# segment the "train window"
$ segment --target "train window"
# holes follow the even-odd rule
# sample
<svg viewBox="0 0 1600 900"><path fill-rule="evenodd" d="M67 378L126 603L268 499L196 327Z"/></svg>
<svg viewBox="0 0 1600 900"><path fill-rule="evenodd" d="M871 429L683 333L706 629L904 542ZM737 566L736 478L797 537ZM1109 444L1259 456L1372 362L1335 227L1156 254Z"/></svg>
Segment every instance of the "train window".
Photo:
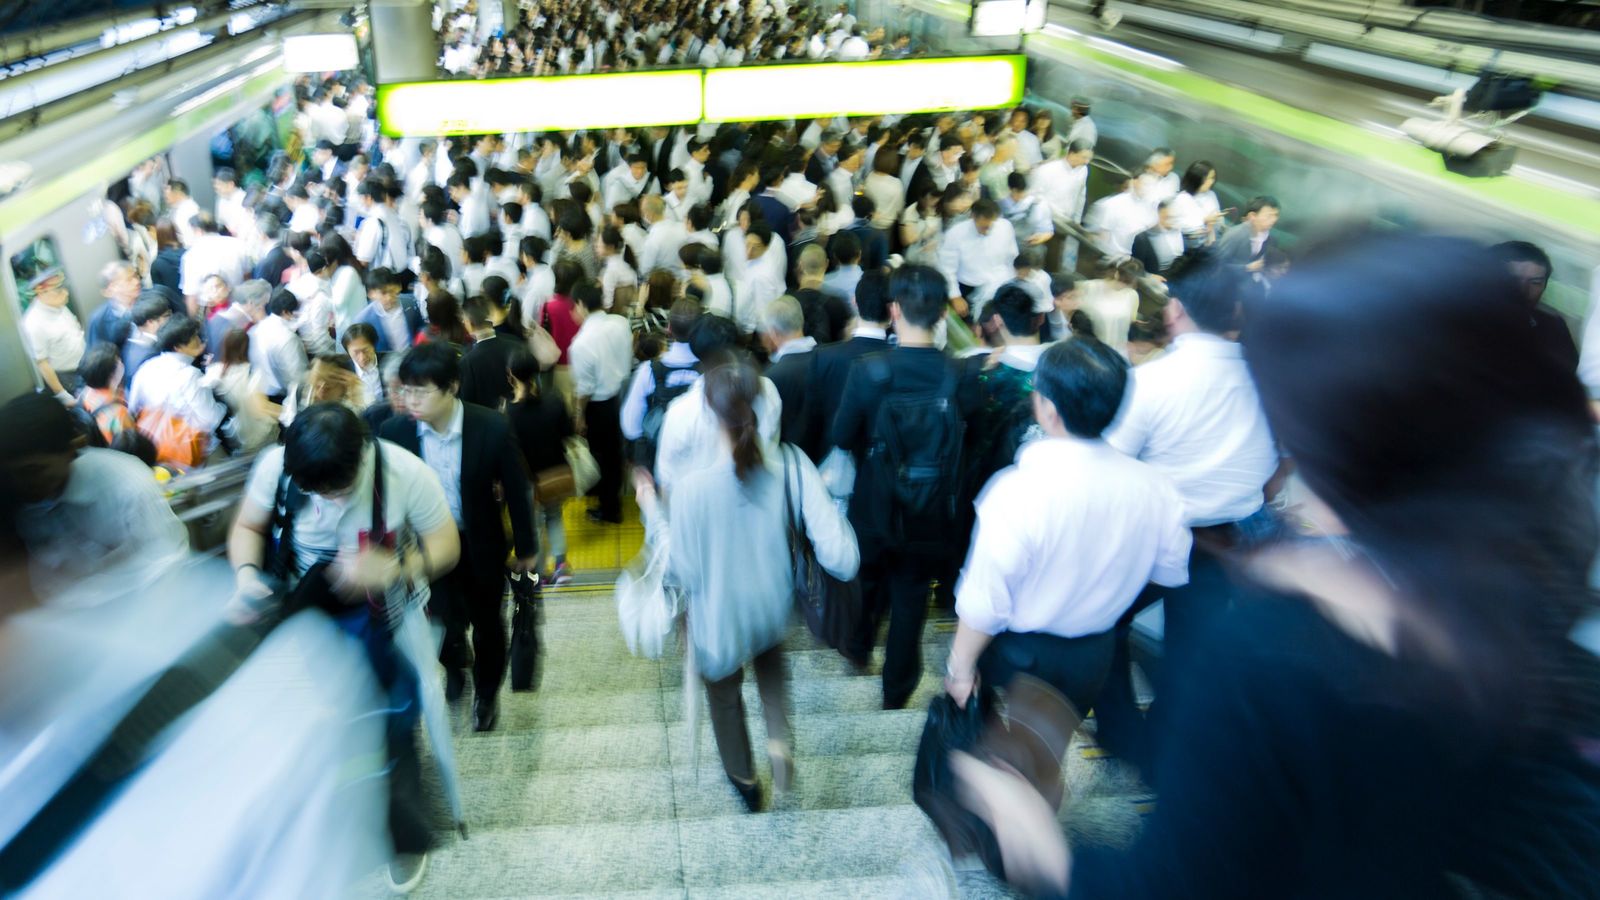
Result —
<svg viewBox="0 0 1600 900"><path fill-rule="evenodd" d="M31 303L34 293L33 285L44 276L54 273L64 273L62 259L55 238L48 236L43 236L36 239L21 250L11 256L10 263L19 298L20 309L25 312ZM69 303L75 310L76 304L71 300L69 287Z"/></svg>

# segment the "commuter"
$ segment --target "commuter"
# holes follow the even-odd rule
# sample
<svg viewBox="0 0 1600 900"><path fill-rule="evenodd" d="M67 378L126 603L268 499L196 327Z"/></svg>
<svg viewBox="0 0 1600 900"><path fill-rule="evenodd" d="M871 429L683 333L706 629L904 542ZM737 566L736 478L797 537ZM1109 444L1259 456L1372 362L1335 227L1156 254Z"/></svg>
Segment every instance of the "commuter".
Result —
<svg viewBox="0 0 1600 900"><path fill-rule="evenodd" d="M1176 226L1175 208L1176 200L1163 200L1157 206L1157 217L1154 225L1134 238L1130 256L1142 264L1144 270L1158 280L1165 282L1167 276L1184 252L1186 244L1185 236Z"/></svg>
<svg viewBox="0 0 1600 900"><path fill-rule="evenodd" d="M285 429L289 428L301 410L323 403L339 403L359 415L369 407L369 399L351 361L343 355L315 357L311 362L305 379L285 400L278 417L279 424Z"/></svg>
<svg viewBox="0 0 1600 900"><path fill-rule="evenodd" d="M685 297L674 302L669 313L668 330L669 344L661 356L635 368L621 407L620 425L623 438L633 443L632 459L635 464L653 471L658 440L668 406L691 387L701 376L701 368L690 342L706 311L697 301Z"/></svg>
<svg viewBox="0 0 1600 900"><path fill-rule="evenodd" d="M1249 201L1246 208L1243 222L1227 231L1216 243L1215 256L1220 262L1241 267L1250 272L1260 272L1264 267L1264 257L1267 250L1276 246L1270 233L1280 216L1281 206L1277 200L1269 196L1258 196Z"/></svg>
<svg viewBox="0 0 1600 900"><path fill-rule="evenodd" d="M42 394L24 393L0 407L0 475L15 531L10 533L28 549L28 581L32 594L45 604L66 608L94 606L149 584L188 555L187 533L144 465L122 453L82 446L82 435L69 409Z"/></svg>
<svg viewBox="0 0 1600 900"><path fill-rule="evenodd" d="M559 395L539 390L539 367L537 361L525 346L514 346L508 359L508 375L513 388L512 398L506 412L529 472L536 484L539 473L566 465L565 440L574 434L573 422ZM538 543L542 551L539 571L549 573L548 582L557 586L570 583L574 573L568 562L562 498L539 496L536 488L534 499L539 506L537 521L542 530ZM546 556L552 568L545 568Z"/></svg>
<svg viewBox="0 0 1600 900"><path fill-rule="evenodd" d="M746 262L743 271L743 276L735 286L735 299L739 306L746 310L761 310L785 292L782 266L775 268L769 263L771 246L776 243L773 230L761 223L752 223L744 233L743 258Z"/></svg>
<svg viewBox="0 0 1600 900"><path fill-rule="evenodd" d="M1131 176L1124 179L1122 190L1098 201L1090 208L1083 226L1095 235L1112 261L1131 256L1133 239L1156 223L1155 208L1142 193L1146 185L1140 178Z"/></svg>
<svg viewBox="0 0 1600 900"><path fill-rule="evenodd" d="M463 353L472 345L472 337L466 325L460 304L454 295L435 286L429 293L426 300L427 324L414 340L414 347L429 343L443 343L452 347L458 355Z"/></svg>
<svg viewBox="0 0 1600 900"><path fill-rule="evenodd" d="M649 194L640 201L640 215L647 229L647 236L638 260L640 265L639 272L645 278L658 269L666 269L672 271L676 277L682 277L683 273L678 255L680 249L687 240L688 231L682 222L666 217L665 206L659 195Z"/></svg>
<svg viewBox="0 0 1600 900"><path fill-rule="evenodd" d="M994 152L988 161L983 163L979 171L978 178L984 196L997 203L1008 195L1008 182L1011 175L1016 174L1015 167L1016 139L1008 135L1003 134L994 141Z"/></svg>
<svg viewBox="0 0 1600 900"><path fill-rule="evenodd" d="M64 276L59 270L51 269L36 275L28 286L33 297L21 319L21 335L32 355L44 388L63 404L72 405L79 382L77 371L86 349L86 342L83 327L68 304L70 299Z"/></svg>
<svg viewBox="0 0 1600 900"><path fill-rule="evenodd" d="M370 296L370 289L349 245L343 238L331 232L322 238L319 248L325 263L325 269L318 271L319 277L327 267L332 267L331 281L328 290L330 304L334 312L336 330L341 334L362 313Z"/></svg>
<svg viewBox="0 0 1600 900"><path fill-rule="evenodd" d="M839 163L844 137L838 130L829 129L822 132L819 142L806 159L802 173L805 181L814 186L822 186Z"/></svg>
<svg viewBox="0 0 1600 900"><path fill-rule="evenodd" d="M132 327L130 320L132 308L143 287L136 268L129 262L117 261L106 264L101 273L102 294L106 300L90 318L87 329L87 342L90 347L100 343L110 343L120 349L127 340Z"/></svg>
<svg viewBox="0 0 1600 900"><path fill-rule="evenodd" d="M244 330L231 329L223 335L220 350L206 369L202 384L212 392L227 407L232 420L239 451L247 453L257 450L276 436L276 416L269 414L259 378L255 375L249 360L249 338Z"/></svg>
<svg viewBox="0 0 1600 900"><path fill-rule="evenodd" d="M800 304L794 297L782 296L770 303L763 315L762 340L770 358L765 374L776 388L781 402L780 439L784 444L792 444L814 460L821 459L821 435L816 433L814 416L808 408L809 384L817 341L804 333L805 317Z"/></svg>
<svg viewBox="0 0 1600 900"><path fill-rule="evenodd" d="M1018 252L1016 234L1010 222L1001 218L998 206L991 200L980 200L972 206L972 219L951 226L944 234L939 254L939 267L946 279L948 296L961 312L965 313L967 304L981 304L1001 285L1012 278L1013 268L1012 263Z"/></svg>
<svg viewBox="0 0 1600 900"><path fill-rule="evenodd" d="M406 349L413 345L424 330L424 320L414 301L408 296L402 296L399 282L393 272L383 267L377 267L367 274L366 283L369 302L353 321L372 326L378 335L377 352L385 353Z"/></svg>
<svg viewBox="0 0 1600 900"><path fill-rule="evenodd" d="M207 319L205 325L207 356L214 361L220 359L226 334L232 330L248 331L266 316L266 307L271 297L272 289L264 280L252 279L243 283L231 293L231 301ZM219 278L211 283L222 286Z"/></svg>
<svg viewBox="0 0 1600 900"><path fill-rule="evenodd" d="M158 332L156 347L160 354L142 364L128 391L128 407L143 432L158 442L165 462L171 452L162 443L163 420L174 420L200 436L199 459L179 462L194 465L212 455L222 438L232 439L232 427L223 428L230 412L203 382L203 374L195 362L204 352L200 322L188 317L177 317L166 322Z"/></svg>
<svg viewBox="0 0 1600 900"><path fill-rule="evenodd" d="M854 577L859 554L849 525L833 506L813 465L798 452L766 452L755 405L766 389L759 374L737 361L712 368L697 385L723 438L714 451L714 462L687 473L672 495L670 521L665 521L651 478L640 470L635 475L636 495L654 541L669 540L670 570L696 612L689 620L689 642L706 689L710 719L725 772L750 812L762 809L762 795L753 766L741 690L744 664L753 662L765 720L775 793L787 792L794 774L782 645L795 599L788 529L798 519L803 540L810 540L820 565L837 579Z"/></svg>
<svg viewBox="0 0 1600 900"><path fill-rule="evenodd" d="M903 255L905 262L921 265L937 265L938 255L944 228L939 209L941 195L930 187L920 193L908 193L908 201L900 219L900 243L904 248Z"/></svg>
<svg viewBox="0 0 1600 900"><path fill-rule="evenodd" d="M449 221L449 213L446 204L440 199L436 200L430 199L423 202L420 208L420 223L422 227L422 241L425 245L438 248L443 254L449 269L447 277L451 276L462 263L465 253L464 240L455 224Z"/></svg>
<svg viewBox="0 0 1600 900"><path fill-rule="evenodd" d="M631 253L618 229L609 225L599 231L596 246L597 257L601 260L601 282L604 306L608 310L615 308L624 310L630 307L638 287L638 274L628 260ZM621 303L616 302L620 295Z"/></svg>
<svg viewBox="0 0 1600 900"><path fill-rule="evenodd" d="M1141 175L1141 195L1148 204L1157 205L1171 200L1181 191L1181 179L1174 170L1175 156L1172 150L1166 147L1158 147L1147 156Z"/></svg>
<svg viewBox="0 0 1600 900"><path fill-rule="evenodd" d="M170 219L162 219L157 222L154 231L157 251L150 265L150 280L152 285L161 285L173 291L179 291L181 284L182 261L185 250Z"/></svg>
<svg viewBox="0 0 1600 900"><path fill-rule="evenodd" d="M463 313L472 338L472 345L462 357L461 364L459 397L464 402L499 411L510 398L513 391L505 375L509 356L518 345L515 339L505 339L495 330L488 301L481 296L469 297L463 305Z"/></svg>
<svg viewBox="0 0 1600 900"><path fill-rule="evenodd" d="M202 213L195 221L196 237L183 256L180 288L187 298L191 315L200 311L199 299L206 276L217 275L231 287L235 287L245 280L252 267L246 243L241 238L220 233L217 221Z"/></svg>
<svg viewBox="0 0 1600 900"><path fill-rule="evenodd" d="M134 305L129 321L133 330L121 348L122 370L124 374L123 385L130 389L135 375L143 364L160 352L157 348L157 334L172 316L172 312L165 299L151 292L144 292ZM105 344L114 348L115 344Z"/></svg>
<svg viewBox="0 0 1600 900"><path fill-rule="evenodd" d="M380 402L386 398L386 387L382 374L382 365L385 357L377 351L378 336L376 330L366 323L354 323L341 337L341 346L351 362L355 374L360 381L369 404Z"/></svg>
<svg viewBox="0 0 1600 900"><path fill-rule="evenodd" d="M1593 430L1581 388L1522 325L1514 287L1485 248L1455 239L1374 234L1307 258L1250 320L1248 358L1274 431L1294 458L1315 502L1307 505L1310 536L1242 557L1242 597L1194 658L1194 686L1171 695L1173 731L1155 765L1162 794L1138 841L1125 850L1066 847L1053 811L1019 780L959 757L954 765L978 812L995 828L1007 876L1035 895L1144 897L1451 896L1467 893L1536 897L1580 896L1596 883L1594 771L1578 748L1594 733L1592 657L1570 648L1570 623L1595 609L1586 575L1596 547L1593 522L1550 516L1553 509L1590 509L1595 465ZM1512 360L1521 377L1510 379L1483 359ZM1506 603L1504 598L1537 594L1541 603Z"/></svg>
<svg viewBox="0 0 1600 900"><path fill-rule="evenodd" d="M953 549L947 535L954 522L962 421L976 409L976 380L934 346L934 330L944 316L948 292L943 274L929 267L903 266L890 277L889 309L898 343L883 356L866 356L853 363L831 428L832 444L854 454L858 473L849 516L864 546L862 586L867 612L862 643L869 647L881 615L891 615L883 671L883 704L886 709L904 708L921 675L920 644L930 582L940 575ZM922 508L908 509L896 498L902 473L914 468L908 459L886 460L890 443L915 454L916 468L930 467L938 473L929 484L917 484ZM897 433L879 433L879 422Z"/></svg>
<svg viewBox="0 0 1600 900"><path fill-rule="evenodd" d="M422 794L420 764L413 736L419 715L418 667L428 662L409 658L393 642L387 596L390 588L442 579L455 568L461 552L459 535L438 478L421 460L385 440L368 439L359 418L337 403L304 410L280 447L269 447L258 456L228 540L228 558L236 573L234 616L245 620L257 615L269 593L264 574L294 583L308 578L325 580L311 585L312 592L338 595L327 609L344 632L362 644L389 702L387 732L389 833L395 854L387 874L394 890L411 890L423 878L432 838ZM401 532L415 534L420 550L403 553L397 542ZM268 549L278 538L286 543L281 552Z"/></svg>
<svg viewBox="0 0 1600 900"><path fill-rule="evenodd" d="M1558 360L1564 369L1577 370L1579 355L1570 330L1560 315L1540 304L1553 269L1548 256L1536 245L1523 241L1509 241L1494 246L1490 249L1501 259L1521 287L1520 299L1528 311L1529 326L1535 332L1537 342Z"/></svg>
<svg viewBox="0 0 1600 900"><path fill-rule="evenodd" d="M135 423L128 409L124 389L123 364L114 345L100 344L87 350L80 366L80 375L84 386L77 399L78 406L91 421L108 447L120 432L135 430Z"/></svg>
<svg viewBox="0 0 1600 900"><path fill-rule="evenodd" d="M573 418L576 432L586 437L599 467L600 477L593 494L598 503L588 516L595 523L620 524L623 454L619 398L631 373L634 353L633 333L628 319L605 311L599 283L585 279L573 291L579 328L572 340L569 351L574 400Z"/></svg>
<svg viewBox="0 0 1600 900"><path fill-rule="evenodd" d="M716 464L721 446L719 420L706 402L702 379L696 379L689 389L669 405L661 426L654 474L657 487L669 501L677 483L686 475ZM734 360L739 348L740 335L736 325L723 317L708 314L702 317L691 338L691 350L704 369ZM759 394L754 402L758 438L764 454L776 455L780 443L781 402L775 386L767 379L761 378Z"/></svg>
<svg viewBox="0 0 1600 900"><path fill-rule="evenodd" d="M870 164L870 172L862 183L863 196L872 200L874 211L870 219L870 226L880 233L887 234L899 220L906 206L906 187L899 176L900 164L898 153L880 150L873 158Z"/></svg>
<svg viewBox="0 0 1600 900"><path fill-rule="evenodd" d="M1090 101L1086 97L1076 96L1070 100L1070 112L1072 121L1065 140L1070 145L1081 141L1085 143L1089 149L1093 149L1098 139L1097 128L1090 115L1091 109Z"/></svg>
<svg viewBox="0 0 1600 900"><path fill-rule="evenodd" d="M554 273L552 267L545 264L544 260L549 248L548 240L537 236L529 236L522 239L518 247L518 258L519 266L525 274L520 281L519 296L523 329L530 332L542 322L544 306L554 293Z"/></svg>
<svg viewBox="0 0 1600 900"><path fill-rule="evenodd" d="M1046 161L1031 173L1030 191L1045 201L1051 212L1054 235L1047 247L1046 268L1052 271L1076 268L1079 242L1072 234L1073 229L1081 223L1086 205L1089 164L1094 154L1092 145L1082 142L1071 142L1060 157Z"/></svg>
<svg viewBox="0 0 1600 900"><path fill-rule="evenodd" d="M856 291L857 314L847 340L819 346L815 353L813 367L807 387L808 406L814 421L812 426L819 439L823 456L833 449L831 425L844 394L846 380L852 363L862 355L887 350L890 321L887 296L888 276L881 272L865 273Z"/></svg>
<svg viewBox="0 0 1600 900"><path fill-rule="evenodd" d="M1019 674L1033 675L1053 687L1079 711L1092 707L1112 663L1116 622L1149 582L1171 586L1184 584L1191 537L1184 525L1183 503L1171 481L1151 465L1127 457L1106 444L1101 435L1120 409L1128 376L1127 361L1092 337L1073 337L1022 359L1032 364L1024 394L1042 435L1021 448L1015 463L989 481L978 502L976 533L956 591L959 622L947 665L946 689L963 704L977 681L1004 688ZM1014 319L1030 310L1013 291L997 295L998 317Z"/></svg>
<svg viewBox="0 0 1600 900"><path fill-rule="evenodd" d="M855 287L863 274L861 244L851 232L838 233L829 243L829 251L835 267L824 276L822 288L824 292L841 298L853 307Z"/></svg>
<svg viewBox="0 0 1600 900"><path fill-rule="evenodd" d="M1218 223L1222 221L1223 214L1215 192L1216 169L1209 161L1200 160L1190 164L1183 176L1178 194L1172 199L1173 226L1183 234L1187 247L1194 248L1211 244L1215 240Z"/></svg>
<svg viewBox="0 0 1600 900"><path fill-rule="evenodd" d="M1279 468L1279 454L1236 338L1249 300L1250 281L1241 271L1224 263L1205 262L1173 283L1164 316L1173 340L1165 355L1136 369L1126 407L1105 437L1113 447L1152 465L1172 478L1185 502L1187 525L1195 531L1196 543L1189 562L1190 585L1183 589L1154 592L1164 598L1164 681L1177 676L1201 632L1226 604L1222 551L1247 548L1270 527L1270 512L1264 509L1264 490ZM1143 765L1150 759L1149 738L1141 736L1122 657L1115 670L1112 696L1101 707L1107 746Z"/></svg>
<svg viewBox="0 0 1600 900"><path fill-rule="evenodd" d="M580 326L572 291L584 276L582 267L573 259L561 259L552 268L554 286L550 300L544 304L538 322L550 335L560 352L553 374L553 383L570 409L574 409L569 356L570 345Z"/></svg>
<svg viewBox="0 0 1600 900"><path fill-rule="evenodd" d="M531 489L516 438L505 415L458 400L459 360L455 350L444 344L425 344L408 352L400 364L401 393L409 418L394 417L385 422L379 436L421 458L438 477L450 515L460 532L461 564L434 581L433 589L443 601L446 635L440 659L447 669L447 699L458 699L464 690L466 666L473 668L475 731L493 731L498 721L498 694L506 665L507 637L502 606L508 545L503 516L510 516L515 572L535 571L539 561L530 502ZM473 633L470 652L466 642L469 627Z"/></svg>
<svg viewBox="0 0 1600 900"><path fill-rule="evenodd" d="M629 156L625 164L611 169L604 176L603 207L608 212L613 211L618 204L638 201L646 189L649 181L648 164L647 158L639 154Z"/></svg>
<svg viewBox="0 0 1600 900"><path fill-rule="evenodd" d="M167 181L164 191L164 204L181 246L185 248L192 247L199 236L195 220L201 213L197 203L192 197L186 181L178 178L172 178Z"/></svg>

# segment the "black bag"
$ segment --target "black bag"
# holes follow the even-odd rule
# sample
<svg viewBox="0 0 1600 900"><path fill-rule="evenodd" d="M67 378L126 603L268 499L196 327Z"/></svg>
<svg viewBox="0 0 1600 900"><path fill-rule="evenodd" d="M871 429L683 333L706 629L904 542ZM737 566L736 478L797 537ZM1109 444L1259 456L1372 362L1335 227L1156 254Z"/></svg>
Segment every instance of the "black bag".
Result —
<svg viewBox="0 0 1600 900"><path fill-rule="evenodd" d="M982 737L985 724L995 707L996 697L992 687L980 684L963 709L948 695L942 692L930 702L928 715L915 760L913 778L913 799L934 824L954 855L976 853L990 872L1004 881L1004 870L998 845L991 828L960 803L949 761L951 752L974 753Z"/></svg>
<svg viewBox="0 0 1600 900"><path fill-rule="evenodd" d="M871 444L867 452L858 491L865 489L858 519L864 530L907 552L941 552L947 549L952 524L956 517L965 426L955 401L959 380L957 368L947 360L941 385L932 391L896 392L887 355L862 358L872 389L882 396L874 420Z"/></svg>
<svg viewBox="0 0 1600 900"><path fill-rule="evenodd" d="M672 367L653 359L650 364L654 387L647 402L647 407L643 420L641 437L634 442L633 455L635 463L653 470L659 437L669 405L693 386L693 380L681 385L668 387L668 381L671 373L688 369L698 371L698 364L688 367Z"/></svg>
<svg viewBox="0 0 1600 900"><path fill-rule="evenodd" d="M539 647L540 585L538 573L529 572L521 574L513 573L510 577L514 602L509 659L511 689L517 693L537 690L540 673Z"/></svg>
<svg viewBox="0 0 1600 900"><path fill-rule="evenodd" d="M784 482L786 529L791 557L796 602L812 634L833 649L839 649L854 636L862 610L862 596L859 580L840 581L828 573L818 562L811 542L805 531L803 505L803 488L799 485L791 492L791 454L798 455L799 451L791 445L782 446ZM795 470L794 477L797 483L800 475Z"/></svg>

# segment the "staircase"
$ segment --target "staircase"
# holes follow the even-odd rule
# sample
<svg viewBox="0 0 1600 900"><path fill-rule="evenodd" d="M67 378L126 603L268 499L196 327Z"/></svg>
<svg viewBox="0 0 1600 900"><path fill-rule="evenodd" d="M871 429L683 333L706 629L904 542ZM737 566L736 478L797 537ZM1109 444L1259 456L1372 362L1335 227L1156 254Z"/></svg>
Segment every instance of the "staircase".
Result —
<svg viewBox="0 0 1600 900"><path fill-rule="evenodd" d="M609 584L547 590L542 634L543 676L537 693L503 694L498 731L473 734L466 699L457 708L456 741L470 840L442 832L426 878L413 897L460 899L549 897L800 899L1014 897L978 867L954 871L940 838L910 797L911 770L927 702L940 687L938 675L955 623L935 618L924 632L926 677L907 711L882 711L879 678L855 675L837 654L818 647L801 625L787 639L796 778L789 795L769 799L767 812L747 814L722 772L701 698L698 764L691 765L687 727L683 721L683 659L677 651L655 661L630 657L619 635ZM1143 788L1080 739L1069 752L1071 798L1063 815L1077 839L1125 841L1136 831ZM744 693L756 763L764 788L769 788L764 729L753 677L747 672Z"/></svg>

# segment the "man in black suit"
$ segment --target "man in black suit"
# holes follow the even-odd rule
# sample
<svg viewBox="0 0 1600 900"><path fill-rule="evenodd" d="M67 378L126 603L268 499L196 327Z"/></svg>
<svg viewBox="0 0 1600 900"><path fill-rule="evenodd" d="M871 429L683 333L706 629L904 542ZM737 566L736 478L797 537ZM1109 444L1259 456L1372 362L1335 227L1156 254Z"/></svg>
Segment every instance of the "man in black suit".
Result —
<svg viewBox="0 0 1600 900"><path fill-rule="evenodd" d="M457 399L461 367L455 350L445 343L429 343L409 351L399 366L400 391L408 417L393 417L382 425L381 436L421 457L439 475L450 510L461 533L462 563L434 583L435 602L442 601L447 634L440 659L448 669L447 695L458 698L465 682L464 670L471 656L475 689L474 728L480 732L494 729L497 718L497 697L506 666L507 634L502 609L507 553L502 511L509 511L518 571L536 571L538 555L529 481L516 439L505 415ZM467 652L466 631L473 631L472 653Z"/></svg>
<svg viewBox="0 0 1600 900"><path fill-rule="evenodd" d="M921 678L921 642L930 582L950 576L949 558L963 558L966 547L932 547L953 525L934 517L904 522L904 535L885 533L886 510L878 506L893 503L884 484L869 484L868 453L880 437L874 433L880 404L886 396L905 394L931 395L944 391L961 419L968 419L980 404L976 369L950 357L934 346L934 329L945 314L948 289L936 268L907 264L890 276L889 310L899 345L884 353L863 355L852 364L831 430L832 442L855 455L858 473L849 513L861 544L863 600L866 612L853 658L865 663L882 614L888 610L890 619L882 677L884 709L904 708ZM952 507L958 483L946 485ZM876 371L887 368L887 384L880 383Z"/></svg>
<svg viewBox="0 0 1600 900"><path fill-rule="evenodd" d="M808 409L814 420L811 426L820 439L820 450L823 457L835 447L830 428L844 395L847 377L854 361L864 355L888 349L889 314L887 306L888 276L881 272L868 272L863 275L856 289L857 318L849 339L821 346L811 355L812 370L807 387Z"/></svg>
<svg viewBox="0 0 1600 900"><path fill-rule="evenodd" d="M463 313L475 342L462 357L459 399L463 402L500 411L504 402L509 402L512 394L507 374L509 357L519 345L515 339L502 336L495 326L489 301L481 296L467 298L463 306Z"/></svg>
<svg viewBox="0 0 1600 900"><path fill-rule="evenodd" d="M782 442L794 444L814 460L820 459L821 436L814 430L815 419L808 411L808 385L817 344L816 340L805 334L805 317L798 300L786 294L772 301L762 313L762 339L770 355L770 362L765 373L777 389L782 403L780 434Z"/></svg>
<svg viewBox="0 0 1600 900"><path fill-rule="evenodd" d="M830 129L822 133L819 145L808 158L804 172L806 179L814 185L822 185L838 163L838 154L843 144L843 136L838 132Z"/></svg>
<svg viewBox="0 0 1600 900"><path fill-rule="evenodd" d="M1226 232L1217 242L1213 251L1214 259L1226 264L1242 267L1251 272L1258 272L1263 269L1265 252L1274 245L1270 231L1279 219L1281 207L1277 200L1269 196L1257 196L1248 203L1243 222Z"/></svg>

